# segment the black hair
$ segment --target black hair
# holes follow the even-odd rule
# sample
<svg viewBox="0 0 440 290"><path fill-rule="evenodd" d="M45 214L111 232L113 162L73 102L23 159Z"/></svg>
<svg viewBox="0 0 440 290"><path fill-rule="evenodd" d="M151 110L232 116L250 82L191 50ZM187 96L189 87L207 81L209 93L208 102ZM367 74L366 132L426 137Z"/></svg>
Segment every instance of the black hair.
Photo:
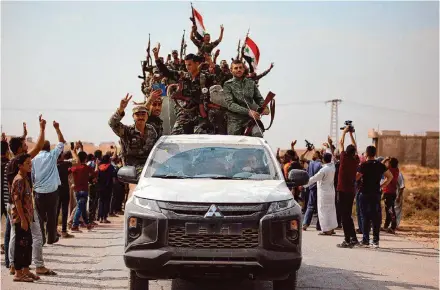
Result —
<svg viewBox="0 0 440 290"><path fill-rule="evenodd" d="M50 149L50 143L47 139L46 141L45 139L44 144L42 148L43 151L48 151L49 153Z"/></svg>
<svg viewBox="0 0 440 290"><path fill-rule="evenodd" d="M68 160L73 158L72 153L71 151L67 151L63 153L63 155L64 159Z"/></svg>
<svg viewBox="0 0 440 290"><path fill-rule="evenodd" d="M12 137L10 141L9 142L9 146L11 150L14 155L17 155L19 149L22 148L23 142L25 139L22 137Z"/></svg>
<svg viewBox="0 0 440 290"><path fill-rule="evenodd" d="M82 151L78 153L78 156L81 163L85 162L87 158L88 157L86 152Z"/></svg>
<svg viewBox="0 0 440 290"><path fill-rule="evenodd" d="M95 158L93 154L88 154L87 156L87 160L90 161L94 160Z"/></svg>
<svg viewBox="0 0 440 290"><path fill-rule="evenodd" d="M94 153L94 157L98 159L101 159L103 154L101 150L96 150Z"/></svg>
<svg viewBox="0 0 440 290"><path fill-rule="evenodd" d="M399 159L392 157L389 162L391 168L397 168L398 166L398 160Z"/></svg>
<svg viewBox="0 0 440 290"><path fill-rule="evenodd" d="M236 65L240 64L244 66L245 66L243 62L238 59L234 59L231 64L231 66L235 64Z"/></svg>
<svg viewBox="0 0 440 290"><path fill-rule="evenodd" d="M4 155L6 155L9 150L9 143L8 145L7 141L1 141L1 153L2 157Z"/></svg>
<svg viewBox="0 0 440 290"><path fill-rule="evenodd" d="M367 157L375 157L376 155L376 151L377 153L376 147L375 147L371 145L366 148L366 153Z"/></svg>
<svg viewBox="0 0 440 290"><path fill-rule="evenodd" d="M200 63L205 61L205 58L191 53L187 55L186 55L184 60L193 60L195 62Z"/></svg>
<svg viewBox="0 0 440 290"><path fill-rule="evenodd" d="M353 145L351 144L347 146L346 149L346 153L350 156L354 157L356 153L356 147Z"/></svg>
<svg viewBox="0 0 440 290"><path fill-rule="evenodd" d="M326 153L323 155L323 159L325 163L330 163L332 160L332 154L330 153Z"/></svg>
<svg viewBox="0 0 440 290"><path fill-rule="evenodd" d="M101 163L106 164L110 163L110 155L106 154L102 157Z"/></svg>
<svg viewBox="0 0 440 290"><path fill-rule="evenodd" d="M29 153L28 155L27 153L25 154L21 154L17 157L16 161L16 165L19 166L19 165L23 165L26 160L31 157Z"/></svg>

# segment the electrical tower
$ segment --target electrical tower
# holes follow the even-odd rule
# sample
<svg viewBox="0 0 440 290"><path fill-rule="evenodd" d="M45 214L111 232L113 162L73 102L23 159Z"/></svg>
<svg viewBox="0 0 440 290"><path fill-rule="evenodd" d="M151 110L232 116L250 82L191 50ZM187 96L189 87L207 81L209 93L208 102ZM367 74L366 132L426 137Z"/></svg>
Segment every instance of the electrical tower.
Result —
<svg viewBox="0 0 440 290"><path fill-rule="evenodd" d="M342 102L342 100L340 99L334 99L326 102L327 105L327 103L331 103L331 112L330 129L330 133L329 135L332 139L335 145L338 144L339 140L338 135L339 131L338 124L338 104Z"/></svg>

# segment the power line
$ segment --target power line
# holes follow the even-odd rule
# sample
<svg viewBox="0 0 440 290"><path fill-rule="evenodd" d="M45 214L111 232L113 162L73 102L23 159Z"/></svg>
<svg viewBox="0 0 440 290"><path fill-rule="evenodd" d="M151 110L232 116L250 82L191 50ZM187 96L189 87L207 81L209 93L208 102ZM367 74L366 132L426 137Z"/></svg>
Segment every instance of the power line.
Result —
<svg viewBox="0 0 440 290"><path fill-rule="evenodd" d="M429 114L417 112L415 112L404 110L393 108L382 106L366 104L356 102L352 101L343 101L346 103L357 106L362 107L368 107L376 109L384 110L402 113L416 115L420 115L430 117L438 117L438 115Z"/></svg>

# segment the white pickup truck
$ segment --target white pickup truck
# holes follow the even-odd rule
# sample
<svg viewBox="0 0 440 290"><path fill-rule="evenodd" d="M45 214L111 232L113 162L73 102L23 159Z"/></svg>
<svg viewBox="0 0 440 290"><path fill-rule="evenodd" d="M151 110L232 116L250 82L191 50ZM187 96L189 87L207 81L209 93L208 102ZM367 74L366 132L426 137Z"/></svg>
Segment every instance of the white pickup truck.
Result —
<svg viewBox="0 0 440 290"><path fill-rule="evenodd" d="M257 137L210 135L174 135L161 137L153 148L139 179L133 166L119 169L118 177L121 181L138 184L125 206L125 264L130 270L130 289L148 289L148 279L175 279L223 278L273 280L274 290L296 289L297 273L302 261L301 240L301 211L288 188L276 158L265 140ZM308 174L303 171L294 171L290 181L299 186L308 183Z"/></svg>

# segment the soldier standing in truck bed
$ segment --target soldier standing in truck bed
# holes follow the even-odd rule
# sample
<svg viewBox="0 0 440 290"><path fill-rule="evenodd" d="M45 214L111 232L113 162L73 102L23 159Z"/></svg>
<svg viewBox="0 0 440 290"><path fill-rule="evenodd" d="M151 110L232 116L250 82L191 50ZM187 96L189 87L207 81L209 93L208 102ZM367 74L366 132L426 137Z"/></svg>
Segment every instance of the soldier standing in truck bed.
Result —
<svg viewBox="0 0 440 290"><path fill-rule="evenodd" d="M121 123L121 119L125 116L125 109L132 97L127 94L126 97L121 100L120 105L116 112L111 117L108 124L117 136L121 138L121 144L123 148L125 165L136 167L137 174L140 175L150 152L158 138L158 134L152 125L148 124L147 125L148 115L145 105L141 106L136 106L133 110L133 117L135 124L128 126ZM150 95L151 99L160 98L161 90L155 90Z"/></svg>
<svg viewBox="0 0 440 290"><path fill-rule="evenodd" d="M201 114L206 113L204 104L209 101L209 92L208 88L214 84L215 76L209 73L204 72L200 72L200 65L205 59L201 57L193 54L188 54L185 58L184 62L188 72L173 70L168 69L159 59L160 44L152 50L158 68L164 76L173 81L182 81L183 85L182 92L182 96L188 98L184 105L179 106L175 105L176 115L176 119L171 135L184 134L211 134L213 130L208 118Z"/></svg>
<svg viewBox="0 0 440 290"><path fill-rule="evenodd" d="M163 134L163 121L160 117L162 110L162 105L163 101L162 97L154 98L149 97L146 102L146 107L148 111L149 116L148 114L147 124L149 124L153 126L157 133L157 138L160 138Z"/></svg>
<svg viewBox="0 0 440 290"><path fill-rule="evenodd" d="M260 118L260 114L256 112L259 107L263 105L264 101L254 81L244 76L244 64L239 60L233 60L231 67L233 78L225 82L223 88L225 95L225 101L228 107L228 135L243 135L246 126L249 121L254 119L259 120ZM258 137L263 137L256 124L251 136ZM263 113L265 115L269 114L269 110L266 106Z"/></svg>
<svg viewBox="0 0 440 290"><path fill-rule="evenodd" d="M221 29L221 33L219 39L215 41L211 42L210 43L211 38L209 33L205 33L203 37L203 41L198 40L195 35L197 28L198 27L194 26L193 25L190 38L191 40L198 48L199 49L197 55L202 56L206 55L204 54L206 53L211 54L214 48L219 45L223 38L223 36L224 28L222 24L220 27Z"/></svg>

